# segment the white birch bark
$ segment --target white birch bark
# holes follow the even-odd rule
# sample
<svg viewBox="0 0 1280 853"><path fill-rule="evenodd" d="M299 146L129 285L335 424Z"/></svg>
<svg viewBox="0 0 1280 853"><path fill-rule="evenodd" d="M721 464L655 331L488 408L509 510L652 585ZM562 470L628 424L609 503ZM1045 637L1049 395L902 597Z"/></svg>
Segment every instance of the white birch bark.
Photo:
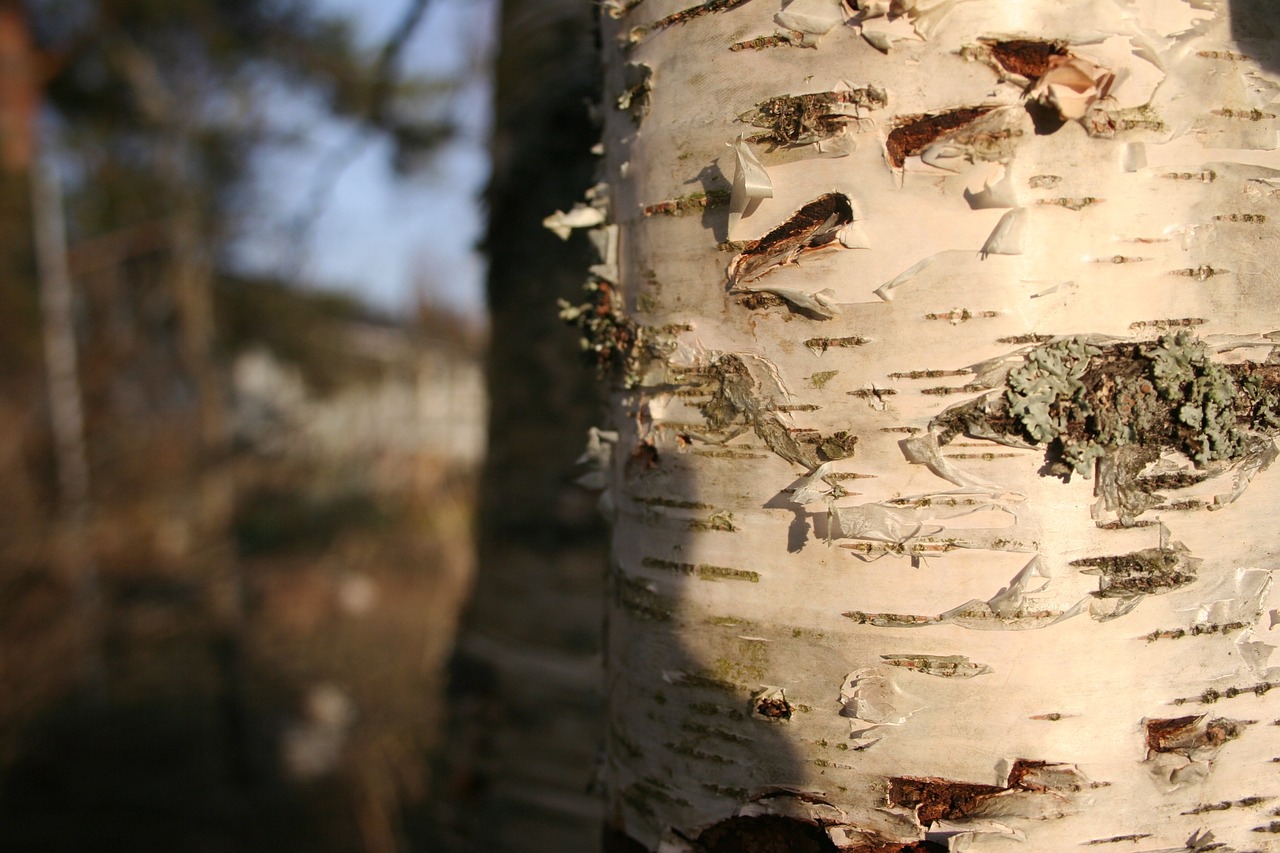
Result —
<svg viewBox="0 0 1280 853"><path fill-rule="evenodd" d="M1274 666L1277 546L1271 518L1280 496L1270 418L1280 275L1270 257L1280 213L1280 158L1276 152L1280 49L1264 17L1214 0L931 0L852 3L758 0L606 2L608 223L596 237L611 254L596 270L601 306L577 316L603 358L622 360L611 486L615 531L609 635L609 809L617 828L648 850L943 850L1120 848L1147 851L1276 849L1280 743L1280 672ZM830 92L797 107L770 98Z"/></svg>

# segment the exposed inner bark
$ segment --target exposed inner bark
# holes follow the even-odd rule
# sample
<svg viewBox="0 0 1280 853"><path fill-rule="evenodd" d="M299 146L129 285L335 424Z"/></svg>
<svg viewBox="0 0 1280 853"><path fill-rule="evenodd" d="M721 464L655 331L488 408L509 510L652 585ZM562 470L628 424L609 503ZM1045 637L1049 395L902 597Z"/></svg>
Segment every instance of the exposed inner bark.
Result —
<svg viewBox="0 0 1280 853"><path fill-rule="evenodd" d="M902 169L907 157L920 153L929 145L942 137L971 123L992 111L993 107L970 107L938 113L900 117L895 120L897 126L887 135L886 146L889 159L894 168Z"/></svg>
<svg viewBox="0 0 1280 853"><path fill-rule="evenodd" d="M990 50L992 56L1005 71L1032 79L1040 78L1049 68L1051 57L1067 55L1065 47L1059 42L1019 39L1009 40L982 40Z"/></svg>
<svg viewBox="0 0 1280 853"><path fill-rule="evenodd" d="M842 193L827 193L807 203L786 220L758 239L746 243L738 256L731 262L728 273L733 284L758 278L776 267L792 262L804 252L820 249L835 244L839 230L854 220L850 199Z"/></svg>

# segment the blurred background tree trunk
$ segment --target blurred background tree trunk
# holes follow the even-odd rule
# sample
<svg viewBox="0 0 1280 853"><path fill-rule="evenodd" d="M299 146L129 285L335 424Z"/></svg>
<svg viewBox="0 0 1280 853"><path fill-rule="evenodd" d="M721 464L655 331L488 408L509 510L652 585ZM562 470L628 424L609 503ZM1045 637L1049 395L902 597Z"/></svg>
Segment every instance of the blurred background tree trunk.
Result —
<svg viewBox="0 0 1280 853"><path fill-rule="evenodd" d="M572 483L573 468L589 428L602 413L591 373L582 367L576 336L557 319L557 298L577 299L590 256L581 237L563 244L540 225L543 218L557 208L568 209L592 179L596 159L589 153L599 134L588 115L598 87L593 5L582 0L511 0L503 3L496 77L493 177L487 196L491 348L488 364L490 442L482 480L478 522L479 567L452 668L449 785L456 850L589 851L599 844L601 800L590 788L601 737L601 650L605 533L593 496Z"/></svg>

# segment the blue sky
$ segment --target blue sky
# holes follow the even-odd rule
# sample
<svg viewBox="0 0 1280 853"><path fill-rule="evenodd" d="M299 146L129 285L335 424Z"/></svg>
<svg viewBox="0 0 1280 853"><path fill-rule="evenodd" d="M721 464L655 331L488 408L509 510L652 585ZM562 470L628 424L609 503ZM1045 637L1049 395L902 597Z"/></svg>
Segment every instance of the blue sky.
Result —
<svg viewBox="0 0 1280 853"><path fill-rule="evenodd" d="M432 165L411 177L396 176L390 167L390 146L345 124L321 118L316 105L300 99L280 104L278 118L304 132L303 143L262 155L258 164L262 212L240 254L250 266L297 274L306 283L354 294L378 309L397 315L410 310L420 295L480 318L483 311L483 260L473 248L482 235L483 221L479 197L487 177L490 91L487 70L497 5L495 0L431 0L424 20L406 47L403 62L407 72L433 73L465 80L450 108L461 134L434 158ZM318 8L354 19L360 42L375 52L406 10L407 0L317 0ZM307 218L309 192L316 186L324 163L341 151L353 151L326 200L299 243L293 225Z"/></svg>

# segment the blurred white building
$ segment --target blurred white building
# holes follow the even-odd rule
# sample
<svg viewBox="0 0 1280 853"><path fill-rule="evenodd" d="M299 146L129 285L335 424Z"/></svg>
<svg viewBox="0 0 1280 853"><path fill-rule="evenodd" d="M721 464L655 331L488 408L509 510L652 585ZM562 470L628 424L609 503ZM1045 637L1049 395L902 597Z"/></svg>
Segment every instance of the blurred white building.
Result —
<svg viewBox="0 0 1280 853"><path fill-rule="evenodd" d="M233 431L239 441L264 454L318 455L333 461L364 459L426 458L467 468L478 464L484 451L486 407L481 360L456 345L429 340L406 328L349 322L337 329L331 345L377 367L367 381L348 382L326 396L311 392L297 368L281 360L265 347L255 347L237 355L233 370Z"/></svg>

